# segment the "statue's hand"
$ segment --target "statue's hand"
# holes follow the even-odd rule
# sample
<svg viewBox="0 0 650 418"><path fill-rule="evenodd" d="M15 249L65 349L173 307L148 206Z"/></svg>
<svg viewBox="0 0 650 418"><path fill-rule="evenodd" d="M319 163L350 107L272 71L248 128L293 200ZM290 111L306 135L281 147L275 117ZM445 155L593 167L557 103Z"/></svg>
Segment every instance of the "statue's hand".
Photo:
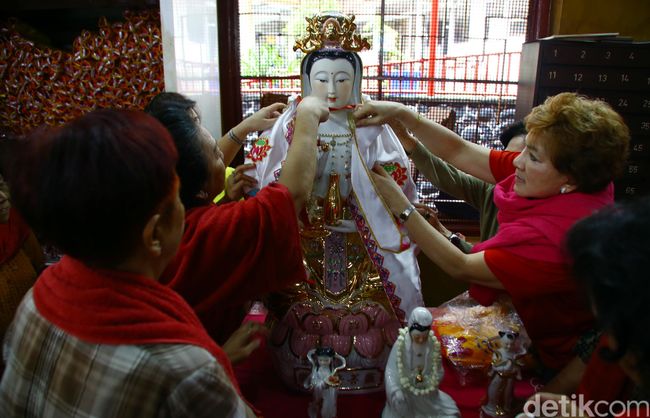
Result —
<svg viewBox="0 0 650 418"><path fill-rule="evenodd" d="M391 396L390 402L393 408L400 416L404 416L408 415L407 405L404 393L402 390L396 390Z"/></svg>
<svg viewBox="0 0 650 418"><path fill-rule="evenodd" d="M325 225L324 228L331 231L346 233L352 232L356 232L357 230L355 222L351 220L342 220L341 219L340 224L334 226L330 225Z"/></svg>

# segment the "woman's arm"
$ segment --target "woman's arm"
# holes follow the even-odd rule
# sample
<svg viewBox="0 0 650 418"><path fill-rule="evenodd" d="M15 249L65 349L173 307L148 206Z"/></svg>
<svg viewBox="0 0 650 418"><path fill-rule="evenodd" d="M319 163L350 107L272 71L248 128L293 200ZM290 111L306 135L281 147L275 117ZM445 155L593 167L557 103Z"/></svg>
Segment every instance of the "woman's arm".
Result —
<svg viewBox="0 0 650 418"><path fill-rule="evenodd" d="M490 169L489 158L490 149L464 140L460 136L439 124L422 117L417 113L400 103L383 101L370 101L361 105L354 113L357 126L377 125L387 123L392 119L397 119L417 137L432 153L465 172L490 183L496 183ZM405 149L409 151L406 144Z"/></svg>
<svg viewBox="0 0 650 418"><path fill-rule="evenodd" d="M404 223L411 237L431 260L449 275L454 278L489 287L503 289L503 285L493 274L485 262L483 252L472 254L466 254L456 247L437 231L415 210ZM394 215L398 215L408 208L411 204L398 186L382 167L375 165L372 176L377 190Z"/></svg>
<svg viewBox="0 0 650 418"><path fill-rule="evenodd" d="M319 123L328 119L329 113L326 103L314 96L308 96L301 101L296 110L296 119L293 139L288 151L287 156L279 177L278 183L285 185L291 193L297 214L301 210L311 191L315 175L317 155L316 144Z"/></svg>
<svg viewBox="0 0 650 418"><path fill-rule="evenodd" d="M281 103L275 103L261 109L241 122L229 131L222 137L218 140L218 145L224 156L224 163L227 167L232 161L243 144L248 134L252 132L265 130L271 128L280 115L281 111L287 106Z"/></svg>

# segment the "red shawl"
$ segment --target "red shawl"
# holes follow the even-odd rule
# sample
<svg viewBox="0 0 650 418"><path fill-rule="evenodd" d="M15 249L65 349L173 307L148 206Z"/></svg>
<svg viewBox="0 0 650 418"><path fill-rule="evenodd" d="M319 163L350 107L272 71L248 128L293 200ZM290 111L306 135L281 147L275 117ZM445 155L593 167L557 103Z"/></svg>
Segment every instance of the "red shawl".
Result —
<svg viewBox="0 0 650 418"><path fill-rule="evenodd" d="M498 183L494 190L494 202L498 209L497 219L499 224L499 230L494 237L474 246L472 252L476 253L489 249L503 249L517 256L528 259L551 263L568 263L562 247L566 233L574 223L613 202L613 187L611 183L602 191L591 194L576 192L561 194L542 199L531 199L518 196L514 191L515 174L513 174ZM490 301L498 291L473 284L470 292L475 299L482 303Z"/></svg>
<svg viewBox="0 0 650 418"><path fill-rule="evenodd" d="M10 210L8 222L4 224L0 223L0 263L4 263L14 257L22 247L30 232L29 228L20 215L13 207Z"/></svg>
<svg viewBox="0 0 650 418"><path fill-rule="evenodd" d="M209 205L193 208L187 211L185 229L179 250L160 278L160 283L167 285L182 296L194 310L212 338L219 342L225 341L242 321L245 312L242 306L249 300L254 300L270 292L284 289L306 279L306 273L303 265L298 224L291 194L285 186L275 183L262 188L255 197L242 202L234 202L219 206Z"/></svg>
<svg viewBox="0 0 650 418"><path fill-rule="evenodd" d="M154 344L189 344L203 348L214 356L230 378L237 391L241 395L230 361L225 353L208 335L194 312L180 295L151 278L128 272L94 269L66 255L60 262L46 269L34 286L33 294L35 305L43 317L68 333L84 341L99 344L120 344L131 345Z"/></svg>

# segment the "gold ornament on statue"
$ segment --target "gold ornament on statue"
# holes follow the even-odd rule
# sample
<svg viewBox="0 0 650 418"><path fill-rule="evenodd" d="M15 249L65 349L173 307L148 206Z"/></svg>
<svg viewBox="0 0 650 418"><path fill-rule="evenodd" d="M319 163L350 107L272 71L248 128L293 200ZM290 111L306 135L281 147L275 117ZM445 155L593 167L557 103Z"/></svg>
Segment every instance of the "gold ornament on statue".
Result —
<svg viewBox="0 0 650 418"><path fill-rule="evenodd" d="M333 171L330 174L329 186L325 201L324 216L325 225L334 226L339 225L343 219L339 180L339 174Z"/></svg>
<svg viewBox="0 0 650 418"><path fill-rule="evenodd" d="M339 13L325 13L316 15L311 18L305 18L308 24L307 29L307 35L300 39L297 39L293 49L295 51L299 49L304 52L308 53L329 47L334 47L341 48L348 51L360 51L364 49L370 49L371 46L368 40L355 33L357 25L354 23L355 17L354 15L347 16Z"/></svg>

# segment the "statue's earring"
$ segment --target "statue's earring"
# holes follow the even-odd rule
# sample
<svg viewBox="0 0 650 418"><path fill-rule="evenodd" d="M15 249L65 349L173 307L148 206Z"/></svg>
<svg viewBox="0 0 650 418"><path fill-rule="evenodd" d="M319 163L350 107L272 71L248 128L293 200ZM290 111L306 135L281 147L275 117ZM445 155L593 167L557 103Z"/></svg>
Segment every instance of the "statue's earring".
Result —
<svg viewBox="0 0 650 418"><path fill-rule="evenodd" d="M208 198L208 194L203 189L196 194L196 197L202 200L207 200Z"/></svg>
<svg viewBox="0 0 650 418"><path fill-rule="evenodd" d="M568 191L568 187L566 186L562 186L560 190L560 194L566 194Z"/></svg>

